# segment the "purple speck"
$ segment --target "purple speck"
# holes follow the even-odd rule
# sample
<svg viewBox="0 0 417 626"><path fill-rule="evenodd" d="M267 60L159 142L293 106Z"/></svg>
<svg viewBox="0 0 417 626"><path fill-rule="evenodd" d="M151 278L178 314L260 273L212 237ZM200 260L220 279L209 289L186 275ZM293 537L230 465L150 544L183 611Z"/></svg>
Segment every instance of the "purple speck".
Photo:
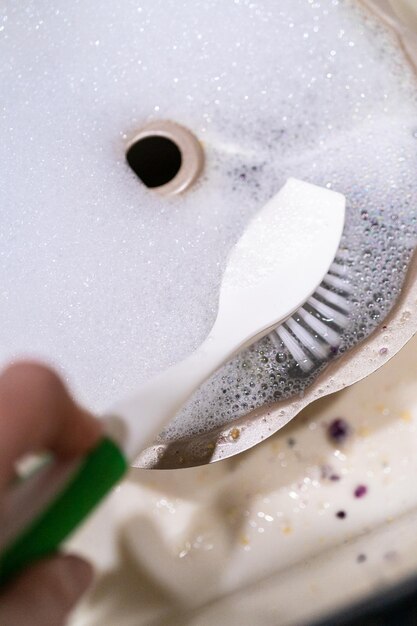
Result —
<svg viewBox="0 0 417 626"><path fill-rule="evenodd" d="M393 562L397 561L399 556L397 552L395 550L391 550L384 554L385 561L386 560L392 562Z"/></svg>
<svg viewBox="0 0 417 626"><path fill-rule="evenodd" d="M357 558L357 562L360 563L364 563L362 562L366 561L366 555L362 553L363 554L359 554Z"/></svg>
<svg viewBox="0 0 417 626"><path fill-rule="evenodd" d="M341 510L336 513L336 517L340 519L345 519L347 514L346 513L345 511Z"/></svg>
<svg viewBox="0 0 417 626"><path fill-rule="evenodd" d="M333 468L330 464L325 464L320 467L321 473L321 478L323 479L327 479L332 481L336 481L340 480L340 476L336 473L335 473Z"/></svg>
<svg viewBox="0 0 417 626"><path fill-rule="evenodd" d="M334 442L340 444L344 443L350 434L351 432L351 427L345 419L341 418L335 418L329 425L327 431L328 437Z"/></svg>
<svg viewBox="0 0 417 626"><path fill-rule="evenodd" d="M388 352L388 348L384 347L383 347L379 350L379 354L382 356L386 355Z"/></svg>
<svg viewBox="0 0 417 626"><path fill-rule="evenodd" d="M367 494L368 490L367 486L363 485L358 485L354 491L354 494L355 498L361 498L365 496Z"/></svg>
<svg viewBox="0 0 417 626"><path fill-rule="evenodd" d="M324 479L328 479L332 472L332 466L328 464L324 464L320 466L321 478Z"/></svg>

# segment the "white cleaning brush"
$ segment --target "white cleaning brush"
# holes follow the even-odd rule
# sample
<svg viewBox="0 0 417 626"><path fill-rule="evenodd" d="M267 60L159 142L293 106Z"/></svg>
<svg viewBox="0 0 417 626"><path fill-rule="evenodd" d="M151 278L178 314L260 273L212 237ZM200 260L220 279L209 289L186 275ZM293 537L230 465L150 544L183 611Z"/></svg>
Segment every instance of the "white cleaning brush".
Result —
<svg viewBox="0 0 417 626"><path fill-rule="evenodd" d="M121 477L127 469L129 461L133 460L175 414L198 387L225 362L244 347L264 336L275 326L289 317L314 293L328 271L339 245L344 223L345 199L341 194L290 178L277 195L272 198L253 219L231 252L221 285L217 318L208 337L192 355L142 386L134 396L119 403L112 412L117 427L83 458L72 463L56 461L17 488L13 488L3 502L4 506L0 515L0 580L4 582L21 568L33 560L56 550L60 543L93 508ZM300 322L292 318L277 332L296 333L303 338ZM307 303L325 312L331 305L320 302L321 294L317 292ZM342 280L335 271L331 270L332 281ZM304 308L307 319L311 312Z"/></svg>

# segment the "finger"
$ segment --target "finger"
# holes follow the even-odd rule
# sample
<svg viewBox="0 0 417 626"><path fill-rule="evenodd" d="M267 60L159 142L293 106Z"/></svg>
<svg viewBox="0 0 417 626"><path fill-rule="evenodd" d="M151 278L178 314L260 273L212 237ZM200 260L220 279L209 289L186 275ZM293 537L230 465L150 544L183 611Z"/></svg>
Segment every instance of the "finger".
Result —
<svg viewBox="0 0 417 626"><path fill-rule="evenodd" d="M9 482L13 474L14 461L26 453L49 449L61 456L69 457L84 453L94 445L102 432L102 425L74 402L60 378L55 372L46 366L31 362L21 362L7 368L0 376L0 488Z"/></svg>
<svg viewBox="0 0 417 626"><path fill-rule="evenodd" d="M39 562L27 570L6 589L0 596L0 625L5 626L61 626L65 623L67 615L91 583L93 576L92 568L87 562L76 556L69 555L65 556L56 556Z"/></svg>

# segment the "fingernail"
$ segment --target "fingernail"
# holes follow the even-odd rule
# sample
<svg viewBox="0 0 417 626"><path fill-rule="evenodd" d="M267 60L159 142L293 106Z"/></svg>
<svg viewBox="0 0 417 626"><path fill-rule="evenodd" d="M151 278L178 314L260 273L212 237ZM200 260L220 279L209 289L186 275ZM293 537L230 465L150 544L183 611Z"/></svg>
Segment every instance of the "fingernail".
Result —
<svg viewBox="0 0 417 626"><path fill-rule="evenodd" d="M94 577L94 572L93 568L89 562L75 555L66 555L63 557L66 566L69 570L69 574L71 578L74 592L79 595L85 592L92 582Z"/></svg>

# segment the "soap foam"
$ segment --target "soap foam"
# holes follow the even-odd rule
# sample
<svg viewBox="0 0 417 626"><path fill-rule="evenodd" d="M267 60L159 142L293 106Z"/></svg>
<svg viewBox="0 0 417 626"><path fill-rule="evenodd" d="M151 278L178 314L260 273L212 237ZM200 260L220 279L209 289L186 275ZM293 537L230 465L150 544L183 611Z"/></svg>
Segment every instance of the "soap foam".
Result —
<svg viewBox="0 0 417 626"><path fill-rule="evenodd" d="M347 221L341 246L354 292L351 322L341 336L340 354L367 336L384 318L395 301L416 242L417 172L417 84L393 36L350 2L305 0L212 2L136 1L88 3L60 1L17 4L6 1L0 10L0 68L3 93L0 119L1 207L0 280L3 308L0 332L0 358L4 362L25 352L58 364L89 409L101 411L115 399L187 355L205 338L216 316L218 288L228 252L243 231L247 221L292 176L342 192L347 196ZM237 357L208 382L160 437L170 440L216 429L256 407L303 392L320 371L320 366L306 376L285 348L277 350L268 337ZM145 189L125 163L126 143L145 122L168 117L190 128L204 144L207 168L195 188L177 199L160 198Z"/></svg>

